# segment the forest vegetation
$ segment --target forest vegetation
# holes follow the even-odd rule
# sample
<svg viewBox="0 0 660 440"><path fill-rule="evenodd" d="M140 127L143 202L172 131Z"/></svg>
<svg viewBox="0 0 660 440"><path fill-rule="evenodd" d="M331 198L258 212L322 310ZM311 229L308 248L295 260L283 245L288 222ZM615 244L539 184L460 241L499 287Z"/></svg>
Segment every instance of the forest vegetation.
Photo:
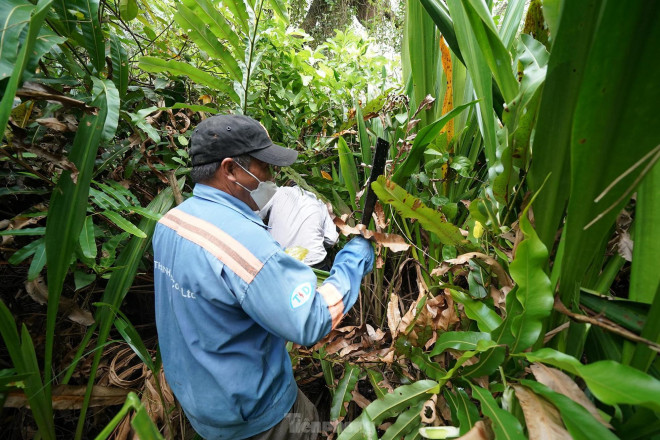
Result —
<svg viewBox="0 0 660 440"><path fill-rule="evenodd" d="M191 195L189 139L196 124L214 114L241 113L263 122L274 142L298 150L299 160L280 174L281 184L291 179L329 204L343 236L337 250L358 230L377 138L390 142L385 172L371 186L379 200L369 227L377 256L376 268L363 282L360 300L338 328L313 347L288 346L299 385L319 407L327 439L495 438L660 439L660 270L660 111L660 3L655 1L481 0L289 0L1 0L0 5L0 277L0 437L10 439L196 438L163 377L154 319L152 235L159 217Z"/></svg>

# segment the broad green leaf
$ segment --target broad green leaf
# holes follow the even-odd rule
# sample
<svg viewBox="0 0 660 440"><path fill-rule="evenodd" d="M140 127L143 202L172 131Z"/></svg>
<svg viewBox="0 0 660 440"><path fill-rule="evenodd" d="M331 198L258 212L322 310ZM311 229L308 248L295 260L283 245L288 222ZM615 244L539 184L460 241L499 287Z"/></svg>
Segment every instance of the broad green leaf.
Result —
<svg viewBox="0 0 660 440"><path fill-rule="evenodd" d="M451 405L452 413L452 421L459 424L460 432L459 430L460 435L464 435L466 433L480 420L479 411L475 404L470 399L466 392L461 388L456 388L455 392L445 390L444 396Z"/></svg>
<svg viewBox="0 0 660 440"><path fill-rule="evenodd" d="M409 193L392 181L386 179L385 176L379 176L377 180L372 183L372 187L381 202L388 204L395 208L398 213L405 218L417 219L425 230L434 233L443 244L459 247L465 249L471 249L475 246L463 237L458 227L446 221L441 213L427 207L417 198Z"/></svg>
<svg viewBox="0 0 660 440"><path fill-rule="evenodd" d="M77 291L87 286L96 280L96 273L88 273L78 270L74 270L74 280L75 290Z"/></svg>
<svg viewBox="0 0 660 440"><path fill-rule="evenodd" d="M412 346L409 341L402 337L400 337L395 344L397 351L402 354L416 364L420 370L426 374L430 378L438 382L442 385L448 380L447 371L441 367L438 363L431 360L430 355L426 353L419 347Z"/></svg>
<svg viewBox="0 0 660 440"><path fill-rule="evenodd" d="M495 164L497 147L495 115L494 117L493 109L492 75L470 20L470 16L475 14L467 11L468 6L461 0L448 0L447 4L453 20L457 39L464 61L472 81L476 96L479 100L478 106L479 110L478 116L478 122L485 144L485 155L488 163ZM479 20L479 25L483 34L483 26Z"/></svg>
<svg viewBox="0 0 660 440"><path fill-rule="evenodd" d="M469 377L480 378L478 377L488 376L498 369L503 363L507 354L507 349L501 346L497 346L491 348L480 355L479 361L473 365L465 366L462 372L462 376ZM492 344L492 341L487 341Z"/></svg>
<svg viewBox="0 0 660 440"><path fill-rule="evenodd" d="M553 35L552 53L548 61L547 76L543 90L534 137L534 159L530 168L529 181L531 190L535 192L544 184L544 190L539 194L534 208L535 218L535 230L548 249L552 249L556 233L565 210L570 180L570 139L575 108L590 48L602 0L592 2L564 2L560 28ZM587 171L596 169L590 167ZM550 178L544 183L549 174Z"/></svg>
<svg viewBox="0 0 660 440"><path fill-rule="evenodd" d="M92 216L87 216L85 220L81 229L80 234L79 241L83 255L88 258L92 259L96 257L97 253L97 249L95 239L93 219Z"/></svg>
<svg viewBox="0 0 660 440"><path fill-rule="evenodd" d="M19 49L20 41L19 37L24 28L28 25L31 15L36 6L25 0L7 0L0 3L0 80L7 78L11 75L17 60Z"/></svg>
<svg viewBox="0 0 660 440"><path fill-rule="evenodd" d="M397 388L382 399L378 399L365 408L364 413L372 420L374 424L379 425L383 420L396 414L404 409L421 402L428 400L430 394L439 392L438 382L428 380L420 380L411 385L405 385Z"/></svg>
<svg viewBox="0 0 660 440"><path fill-rule="evenodd" d="M361 372L361 369L357 366L346 363L345 368L344 375L338 384L333 396L330 414L331 420L336 420L345 415L346 411L344 404L350 402L352 399L352 392L355 388Z"/></svg>
<svg viewBox="0 0 660 440"><path fill-rule="evenodd" d="M207 27L205 23L196 15L194 11L179 3L177 6L177 12L174 16L177 23L185 30L189 33L195 43L202 49L209 54L211 58L220 63L231 78L240 83L243 78L243 74L236 60L229 51Z"/></svg>
<svg viewBox="0 0 660 440"><path fill-rule="evenodd" d="M372 368L366 370L367 375L374 391L378 399L379 398L383 398L387 393L387 389L380 386L380 383L383 379L383 375L378 371Z"/></svg>
<svg viewBox="0 0 660 440"><path fill-rule="evenodd" d="M501 325L502 320L496 312L490 308L483 302L471 299L467 294L450 288L451 297L457 302L463 305L466 315L471 319L476 321L479 328L482 332L491 332Z"/></svg>
<svg viewBox="0 0 660 440"><path fill-rule="evenodd" d="M136 18L139 11L138 6L136 0L119 0L119 10L120 16L123 21L130 21Z"/></svg>
<svg viewBox="0 0 660 440"><path fill-rule="evenodd" d="M431 18L439 30L449 47L462 63L464 63L456 37L453 21L449 13L449 10L445 3L441 0L421 0L420 2L424 7Z"/></svg>
<svg viewBox="0 0 660 440"><path fill-rule="evenodd" d="M543 384L529 380L521 380L521 384L530 388L537 394L543 397L552 403L559 411L565 425L572 437L576 440L590 440L596 438L606 440L616 440L618 437L592 416L583 406L564 395L553 391Z"/></svg>
<svg viewBox="0 0 660 440"><path fill-rule="evenodd" d="M22 248L13 253L9 259L8 258L8 263L15 265L20 263L26 259L34 254L36 249L45 239L41 238L31 242Z"/></svg>
<svg viewBox="0 0 660 440"><path fill-rule="evenodd" d="M92 81L94 85L94 95L101 95L105 96L105 100L104 104L107 107L105 120L101 137L101 142L108 142L113 139L117 129L119 117L119 112L120 102L119 93L113 82L109 80L102 80L92 77Z"/></svg>
<svg viewBox="0 0 660 440"><path fill-rule="evenodd" d="M129 61L127 51L119 37L115 33L111 33L110 38L110 50L113 72L112 79L119 94L119 96L123 98L126 94L128 85L129 71Z"/></svg>
<svg viewBox="0 0 660 440"><path fill-rule="evenodd" d="M656 342L660 341L660 284L659 282L656 292L648 317L647 321L641 333L642 338ZM632 355L630 365L642 371L646 372L657 358L657 352L651 350L649 346L639 341Z"/></svg>
<svg viewBox="0 0 660 440"><path fill-rule="evenodd" d="M476 101L472 102L458 106L437 120L421 129L416 136L409 154L403 163L397 167L396 171L392 177L392 181L402 186L420 164L426 147L433 141L447 123L462 112L462 111L476 103Z"/></svg>
<svg viewBox="0 0 660 440"><path fill-rule="evenodd" d="M422 6L420 2L412 1L405 4L405 22L401 57L404 81L408 82L408 94L411 98L410 107L415 110L429 94L436 97L436 90L438 82L441 77L441 73L437 68L439 50L438 39L434 24ZM436 110L442 108L442 99L433 103L430 110L421 112L416 116L421 120L418 126L423 127L437 118Z"/></svg>
<svg viewBox="0 0 660 440"><path fill-rule="evenodd" d="M517 247L515 258L509 265L511 277L516 283L515 295L522 308L522 313L512 316L512 332L516 340L512 348L513 352L521 351L533 345L540 336L543 326L543 320L549 316L552 310L554 302L550 279L544 269L548 260L548 251L536 234L527 216L530 204L523 212L520 219L520 228L526 238Z"/></svg>
<svg viewBox="0 0 660 440"><path fill-rule="evenodd" d="M92 102L99 109L97 114L88 114L80 121L69 157L79 171L76 183L71 178L69 170L63 172L51 197L47 221L45 242L48 265L48 304L46 338L46 351L44 368L45 374L45 382L50 383L52 353L57 312L60 296L71 258L85 220L89 190L96 156L101 139L110 103L102 88L101 94Z"/></svg>
<svg viewBox="0 0 660 440"><path fill-rule="evenodd" d="M508 50L510 49L521 22L525 6L525 0L513 0L508 3L506 12L501 26L499 32L504 47Z"/></svg>
<svg viewBox="0 0 660 440"><path fill-rule="evenodd" d="M489 391L473 384L471 384L474 398L478 399L482 403L481 408L484 415L490 418L493 430L497 439L505 439L509 440L518 439L525 439L521 425L514 415L500 408Z"/></svg>
<svg viewBox="0 0 660 440"><path fill-rule="evenodd" d="M123 230L131 234L141 238L147 238L146 234L132 223L125 219L118 213L114 211L107 210L102 212L102 215L106 217L110 221Z"/></svg>
<svg viewBox="0 0 660 440"><path fill-rule="evenodd" d="M110 310L116 310L123 300L132 284L145 251L151 240L157 221L145 218L139 224L138 229L144 232L148 238L132 237L127 246L123 250L117 262L117 270L113 271L104 292L101 302L111 304L110 308L106 307L98 309L95 315L95 320L99 325L99 330L96 347L101 347L105 344L114 321L114 315ZM86 413L91 397L92 387L95 382L97 369L102 355L102 350L96 349L92 363L91 371L78 425L76 430L82 435ZM163 214L169 210L174 203L173 190L169 187L159 193L151 202L147 208L153 211ZM185 179L181 178L178 183L180 190L183 186Z"/></svg>
<svg viewBox="0 0 660 440"><path fill-rule="evenodd" d="M103 191L96 189L92 187L89 192L92 202L102 209L111 209L120 210L122 207L120 203L110 196Z"/></svg>
<svg viewBox="0 0 660 440"><path fill-rule="evenodd" d="M435 356L443 352L448 349L463 350L474 350L477 346L478 341L483 340L490 340L490 333L460 331L454 332L443 332L437 339L433 349L430 354L431 356Z"/></svg>
<svg viewBox="0 0 660 440"><path fill-rule="evenodd" d="M228 0L222 4L227 7L231 11L231 15L228 17L232 20L239 26L242 33L246 36L250 33L250 23L251 21L248 13L248 9L246 3L242 0Z"/></svg>
<svg viewBox="0 0 660 440"><path fill-rule="evenodd" d="M106 195L112 196L119 203L119 207L124 208L131 208L133 207L130 201L126 198L131 196L131 194L121 186L111 186L97 181L93 181L94 185L98 186L102 192Z"/></svg>
<svg viewBox="0 0 660 440"><path fill-rule="evenodd" d="M357 191L359 187L357 170L352 152L341 135L338 139L338 151L340 167L346 188L349 192L351 205L356 208L355 200Z"/></svg>
<svg viewBox="0 0 660 440"><path fill-rule="evenodd" d="M46 263L47 259L47 255L45 246L45 242L41 241L39 245L35 250L35 252L32 261L28 270L28 275L27 277L28 281L32 281L38 277Z"/></svg>
<svg viewBox="0 0 660 440"><path fill-rule="evenodd" d="M647 174L660 154L660 139L658 134L647 128L660 125L660 113L653 111L660 97L660 86L646 79L660 75L660 63L653 48L660 40L660 27L654 25L660 18L660 4L648 9L636 2L631 9L620 3L605 2L599 14L598 25L589 55L576 105L571 137L571 187L565 225L566 242L561 270L559 293L564 304L574 304L579 293L578 288L591 262L597 255L600 245L609 239L611 228L621 208L627 203L643 176ZM610 63L615 63L615 69L602 69ZM598 108L598 118L593 116L593 108ZM610 31L614 25L618 28L615 34Z"/></svg>
<svg viewBox="0 0 660 440"><path fill-rule="evenodd" d="M418 404L411 407L399 415L394 423L389 427L381 438L381 440L397 440L409 433L419 428L421 421L420 412L423 406L424 400Z"/></svg>
<svg viewBox="0 0 660 440"><path fill-rule="evenodd" d="M24 70L27 64L47 13L54 0L39 0L31 16L26 37L22 44L17 57L10 77L5 86L3 95L0 101L0 132L4 133L8 121L13 107L14 99L18 86L21 81Z"/></svg>
<svg viewBox="0 0 660 440"><path fill-rule="evenodd" d="M79 20L83 38L82 39L83 45L86 49L91 62L97 73L103 72L105 65L105 37L101 28L99 13L99 0L71 0L68 7L78 11L83 15L83 19Z"/></svg>
<svg viewBox="0 0 660 440"><path fill-rule="evenodd" d="M660 273L657 269L657 260L660 253L660 198L657 193L660 186L660 162L656 164L640 185L637 194L635 212L633 258L630 281L629 299L635 301L651 304L656 296L654 287L660 283Z"/></svg>
<svg viewBox="0 0 660 440"><path fill-rule="evenodd" d="M341 433L336 440L377 440L378 438L376 429L372 420L367 416L366 412L364 412L352 422Z"/></svg>
<svg viewBox="0 0 660 440"><path fill-rule="evenodd" d="M464 7L470 22L473 34L489 67L494 78L501 91L506 102L510 102L517 94L518 86L511 67L511 57L507 49L504 45L498 34L489 10L483 0L469 0L463 3Z"/></svg>
<svg viewBox="0 0 660 440"><path fill-rule="evenodd" d="M189 9L194 10L196 15L208 26L210 31L219 39L228 41L234 56L243 56L245 46L239 37L234 31L221 13L219 13L209 0L183 0L183 4Z"/></svg>
<svg viewBox="0 0 660 440"><path fill-rule="evenodd" d="M584 292L580 296L580 304L585 306L596 313L601 314L610 320L636 333L641 333L647 320L647 316L649 312L649 308L647 304L640 303L603 296L602 297Z"/></svg>
<svg viewBox="0 0 660 440"><path fill-rule="evenodd" d="M146 218L157 221L163 216L156 212L150 211L149 209L137 206L126 206L123 210L136 213Z"/></svg>
<svg viewBox="0 0 660 440"><path fill-rule="evenodd" d="M155 57L145 56L140 58L138 67L143 70L154 73L167 73L175 75L180 75L187 76L196 83L206 86L212 89L216 89L225 93L235 102L239 102L240 100L237 94L229 84L213 76L208 73L186 63L172 60L165 60Z"/></svg>
<svg viewBox="0 0 660 440"><path fill-rule="evenodd" d="M270 5L273 10L276 14L278 16L288 25L289 21L289 18L287 10L287 3L283 0L269 0Z"/></svg>
<svg viewBox="0 0 660 440"><path fill-rule="evenodd" d="M576 358L551 349L546 348L524 355L530 362L542 362L558 367L583 378L593 395L604 403L611 405L622 404L641 405L656 411L660 410L660 381L632 367L609 360L598 361L591 364L583 365Z"/></svg>
<svg viewBox="0 0 660 440"><path fill-rule="evenodd" d="M15 320L12 314L0 298L0 333L15 370L18 374L27 375L23 380L25 385L25 392L35 420L39 429L39 433L44 439L55 440L55 436L52 406L40 376L40 370L30 335L23 324L20 337L17 329Z"/></svg>
<svg viewBox="0 0 660 440"><path fill-rule="evenodd" d="M164 438L161 434L158 428L154 423L149 414L143 405L140 405L131 421L131 425L135 431L138 438L143 439L163 440Z"/></svg>

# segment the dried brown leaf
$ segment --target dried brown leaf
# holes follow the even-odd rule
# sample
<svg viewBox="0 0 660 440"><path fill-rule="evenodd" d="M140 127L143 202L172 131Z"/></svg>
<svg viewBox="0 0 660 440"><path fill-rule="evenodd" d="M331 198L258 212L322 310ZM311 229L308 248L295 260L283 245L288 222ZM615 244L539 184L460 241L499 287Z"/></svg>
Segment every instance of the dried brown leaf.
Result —
<svg viewBox="0 0 660 440"><path fill-rule="evenodd" d="M52 117L48 118L44 118L36 119L37 123L47 128L57 131L64 132L69 131L69 128L67 124L60 121L57 118Z"/></svg>
<svg viewBox="0 0 660 440"><path fill-rule="evenodd" d="M490 266L494 274L497 276L500 286L513 287L513 282L501 265L497 261L495 258L479 252L471 252L469 253L463 254L454 259L447 260L445 261L451 265L460 265L468 263L471 259L477 258L483 261ZM436 269L438 274L443 275L448 270L441 267L433 270L431 276L436 275Z"/></svg>
<svg viewBox="0 0 660 440"><path fill-rule="evenodd" d="M455 440L494 440L494 434L489 424L488 424L483 421L478 421L467 433L460 437Z"/></svg>
<svg viewBox="0 0 660 440"><path fill-rule="evenodd" d="M367 230L364 225L352 226L348 225L344 219L339 217L334 217L333 221L341 233L346 236L355 235L360 235L367 239L375 242L390 249L394 252L399 252L406 251L410 246L401 235L393 234L389 234Z"/></svg>
<svg viewBox="0 0 660 440"><path fill-rule="evenodd" d="M59 312L67 316L72 321L85 326L91 326L95 321L91 312L81 309L72 299L61 296L58 308ZM29 296L38 303L45 305L48 303L48 288L42 276L38 276L34 281L26 281L25 284L26 290Z"/></svg>
<svg viewBox="0 0 660 440"><path fill-rule="evenodd" d="M365 397L356 390L353 390L352 393L353 401L362 409L364 409L372 402Z"/></svg>
<svg viewBox="0 0 660 440"><path fill-rule="evenodd" d="M399 297L394 293L392 293L388 304L387 313L388 326L393 340L395 340L399 333L400 325L402 321L401 317L401 313L399 307Z"/></svg>
<svg viewBox="0 0 660 440"><path fill-rule="evenodd" d="M56 385L52 391L52 399L53 409L60 410L80 409L82 406L87 387L74 385ZM123 404L129 391L130 390L114 387L94 386L92 392L90 407L103 407ZM20 391L9 393L5 405L6 407L19 408L27 406L28 402L26 395Z"/></svg>
<svg viewBox="0 0 660 440"><path fill-rule="evenodd" d="M432 106L436 99L429 94L422 101L418 107L414 115L413 114L413 119L422 111L424 110L428 110L432 108Z"/></svg>
<svg viewBox="0 0 660 440"><path fill-rule="evenodd" d="M537 395L527 388L519 385L512 385L514 389L523 411L530 440L572 440L571 436L565 428L558 410L549 402L540 396Z"/></svg>
<svg viewBox="0 0 660 440"><path fill-rule="evenodd" d="M437 393L424 403L420 412L420 417L422 422L429 425L434 423L437 419L436 407L437 405Z"/></svg>
<svg viewBox="0 0 660 440"><path fill-rule="evenodd" d="M530 368L537 381L545 385L556 392L562 394L583 406L595 419L611 430L612 426L603 419L594 404L571 378L563 372L557 369L549 367L540 363L533 363Z"/></svg>

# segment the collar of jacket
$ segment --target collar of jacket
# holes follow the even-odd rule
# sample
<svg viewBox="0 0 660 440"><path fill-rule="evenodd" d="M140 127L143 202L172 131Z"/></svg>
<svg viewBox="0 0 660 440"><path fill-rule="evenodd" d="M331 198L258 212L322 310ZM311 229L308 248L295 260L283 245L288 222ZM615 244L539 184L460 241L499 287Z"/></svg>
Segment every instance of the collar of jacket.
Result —
<svg viewBox="0 0 660 440"><path fill-rule="evenodd" d="M265 229L269 229L269 227L263 223L262 219L253 211L250 208L247 204L225 192L207 185L197 183L193 189L193 196L196 197L220 204L242 215L249 220Z"/></svg>

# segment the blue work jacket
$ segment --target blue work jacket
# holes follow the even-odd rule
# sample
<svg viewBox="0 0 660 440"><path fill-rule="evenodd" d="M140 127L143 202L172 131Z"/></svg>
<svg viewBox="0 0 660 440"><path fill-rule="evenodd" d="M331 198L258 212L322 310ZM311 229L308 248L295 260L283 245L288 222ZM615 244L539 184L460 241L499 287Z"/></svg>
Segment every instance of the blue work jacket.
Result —
<svg viewBox="0 0 660 440"><path fill-rule="evenodd" d="M373 269L374 255L372 245L361 237L351 240L337 255L329 277L318 289L316 275L309 267L287 254L271 236L262 221L245 203L222 191L197 183L190 199L170 211L158 222L153 239L154 258L156 322L165 375L169 384L196 431L206 439L243 439L267 430L281 421L291 408L297 396L297 388L285 343L289 341L311 346L331 331L356 301L362 277Z"/></svg>

